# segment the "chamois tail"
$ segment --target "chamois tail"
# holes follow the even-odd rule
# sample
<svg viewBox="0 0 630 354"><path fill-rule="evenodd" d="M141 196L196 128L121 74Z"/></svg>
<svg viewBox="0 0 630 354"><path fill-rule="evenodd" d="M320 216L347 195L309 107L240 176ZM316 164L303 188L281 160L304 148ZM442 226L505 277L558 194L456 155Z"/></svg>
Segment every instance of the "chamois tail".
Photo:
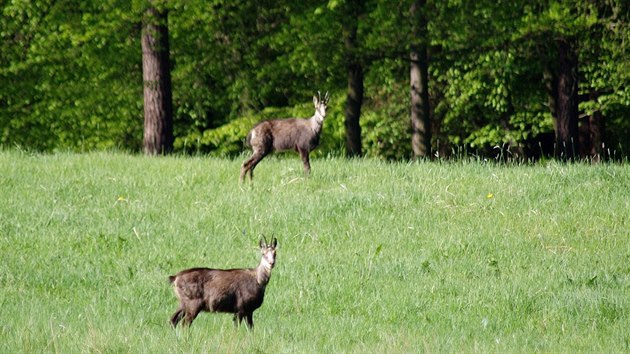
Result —
<svg viewBox="0 0 630 354"><path fill-rule="evenodd" d="M173 283L175 281L176 277L177 276L172 275L168 277L169 283Z"/></svg>

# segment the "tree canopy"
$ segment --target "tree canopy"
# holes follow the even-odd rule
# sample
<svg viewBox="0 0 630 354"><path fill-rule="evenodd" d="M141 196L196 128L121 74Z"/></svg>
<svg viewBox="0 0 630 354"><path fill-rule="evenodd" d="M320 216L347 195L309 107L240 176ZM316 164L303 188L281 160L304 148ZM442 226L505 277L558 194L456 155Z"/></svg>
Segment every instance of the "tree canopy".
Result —
<svg viewBox="0 0 630 354"><path fill-rule="evenodd" d="M431 154L443 156L460 147L491 154L496 146L509 148L510 153L526 157L539 155L558 130L558 77L563 73L557 53L568 42L575 64L565 72L575 73L577 120L583 157L595 154L627 154L630 131L630 54L628 50L630 5L623 0L563 1L424 1L420 17L426 20L420 31L411 0L227 1L174 0L159 2L168 15L175 151L232 154L242 151L242 140L253 123L261 119L312 115L311 97L319 90L332 93L319 154L341 152L345 142L344 109L347 100L349 62L361 66L363 89L360 116L362 154L389 159L404 159L412 157L411 137L410 50L420 45L426 46ZM148 0L56 1L7 1L0 1L0 144L49 151L59 149L84 150L114 148L141 151L143 130L142 19ZM355 31L352 46L346 40L354 25Z"/></svg>

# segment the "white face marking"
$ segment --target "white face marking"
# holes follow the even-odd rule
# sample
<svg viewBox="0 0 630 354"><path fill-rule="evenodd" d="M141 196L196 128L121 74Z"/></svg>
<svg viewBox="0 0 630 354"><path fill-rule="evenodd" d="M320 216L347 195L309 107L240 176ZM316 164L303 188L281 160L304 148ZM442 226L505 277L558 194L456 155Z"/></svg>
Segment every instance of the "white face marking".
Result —
<svg viewBox="0 0 630 354"><path fill-rule="evenodd" d="M272 267L274 266L275 262L275 249L270 247L268 247L263 249L263 259L265 263Z"/></svg>
<svg viewBox="0 0 630 354"><path fill-rule="evenodd" d="M326 108L327 108L326 104L320 102L316 104L316 116L319 116L320 119L322 122L326 115Z"/></svg>

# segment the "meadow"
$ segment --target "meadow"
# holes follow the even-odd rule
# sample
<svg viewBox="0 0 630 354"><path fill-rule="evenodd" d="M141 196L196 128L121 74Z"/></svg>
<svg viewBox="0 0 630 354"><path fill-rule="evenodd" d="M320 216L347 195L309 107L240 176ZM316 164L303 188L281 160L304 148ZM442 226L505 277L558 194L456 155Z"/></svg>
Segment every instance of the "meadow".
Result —
<svg viewBox="0 0 630 354"><path fill-rule="evenodd" d="M481 161L390 163L367 159L320 158L312 160L312 176L304 178L298 157L265 159L256 169L254 183L239 187L238 176L242 159L173 156L154 158L115 152L36 154L15 150L0 150L0 352L201 353L367 352L372 353L445 352L626 352L630 350L630 173L629 165L543 163L536 165L500 165ZM262 307L254 313L255 330L233 326L231 315L202 313L189 329L171 328L167 321L178 305L166 277L188 267L240 268L256 266L260 258L257 245L260 235L278 237L278 257Z"/></svg>

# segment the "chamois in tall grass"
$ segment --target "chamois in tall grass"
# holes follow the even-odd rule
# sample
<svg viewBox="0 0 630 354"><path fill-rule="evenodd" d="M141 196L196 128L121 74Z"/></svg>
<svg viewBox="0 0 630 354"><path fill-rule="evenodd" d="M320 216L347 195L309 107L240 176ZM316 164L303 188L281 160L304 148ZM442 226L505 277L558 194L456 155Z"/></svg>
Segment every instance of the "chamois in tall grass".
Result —
<svg viewBox="0 0 630 354"><path fill-rule="evenodd" d="M201 311L232 313L235 325L239 325L244 318L249 329L253 327L253 312L262 305L266 287L270 279L271 271L275 264L277 239L273 238L271 244L267 244L265 239L260 239L260 248L263 256L257 268L241 269L226 269L195 268L184 270L168 278L174 287L174 291L180 302L179 307L169 320L174 328L183 318L183 325L190 325Z"/></svg>
<svg viewBox="0 0 630 354"><path fill-rule="evenodd" d="M304 170L307 175L310 173L310 169L309 153L318 146L323 123L329 98L328 91L322 99L318 90L318 95L313 97L313 103L315 107L315 112L313 116L305 119L297 118L266 120L257 124L251 129L246 138L246 144L252 148L253 153L251 157L242 164L240 176L241 183L249 171L250 180L253 180L253 171L257 164L266 156L274 151L279 151L296 150L300 155L304 165Z"/></svg>

